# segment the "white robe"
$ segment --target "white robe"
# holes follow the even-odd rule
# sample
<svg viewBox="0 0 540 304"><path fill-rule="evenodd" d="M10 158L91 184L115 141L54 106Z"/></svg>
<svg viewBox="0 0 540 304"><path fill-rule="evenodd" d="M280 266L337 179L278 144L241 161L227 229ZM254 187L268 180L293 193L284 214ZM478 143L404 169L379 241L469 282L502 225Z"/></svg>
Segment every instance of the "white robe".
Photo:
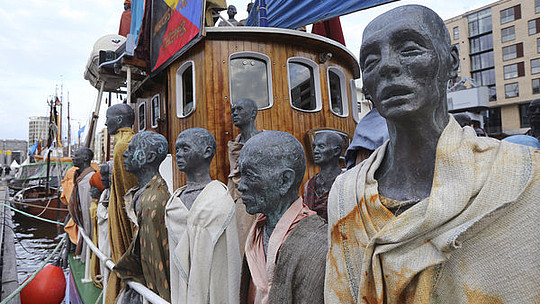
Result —
<svg viewBox="0 0 540 304"><path fill-rule="evenodd" d="M94 172L88 174L79 182L77 186L78 190L79 201L83 219L83 228L86 235L92 240L92 222L89 208L91 204L92 200L90 189L91 187L89 183L91 177L93 176ZM86 250L87 246L85 242L83 242L82 250L81 255L81 261L85 262L86 256Z"/></svg>
<svg viewBox="0 0 540 304"><path fill-rule="evenodd" d="M97 216L98 234L98 247L106 256L110 257L111 253L109 240L108 217L108 208L104 206L101 202L106 199L108 200L109 193L109 189L105 189L102 194L100 198L100 203L98 204L96 216ZM106 287L110 271L105 265L105 263L101 262L100 263L101 274L103 275L103 290L106 291L108 287Z"/></svg>
<svg viewBox="0 0 540 304"><path fill-rule="evenodd" d="M167 203L166 208L165 222L167 227L170 252L171 298L171 303L239 303L239 293L241 262L235 213L235 203L229 194L226 186L218 181L211 181L202 191L194 202L189 211L179 197L185 187L178 188Z"/></svg>

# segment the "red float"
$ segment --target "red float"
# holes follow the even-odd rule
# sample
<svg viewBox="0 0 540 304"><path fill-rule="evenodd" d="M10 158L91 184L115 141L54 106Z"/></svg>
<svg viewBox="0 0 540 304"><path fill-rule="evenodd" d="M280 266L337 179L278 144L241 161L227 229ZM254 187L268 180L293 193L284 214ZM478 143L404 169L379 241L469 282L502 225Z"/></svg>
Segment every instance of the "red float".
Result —
<svg viewBox="0 0 540 304"><path fill-rule="evenodd" d="M23 288L20 294L21 304L34 304L38 303L43 304L57 304L61 303L65 296L66 280L62 268L50 264L44 267L28 285Z"/></svg>

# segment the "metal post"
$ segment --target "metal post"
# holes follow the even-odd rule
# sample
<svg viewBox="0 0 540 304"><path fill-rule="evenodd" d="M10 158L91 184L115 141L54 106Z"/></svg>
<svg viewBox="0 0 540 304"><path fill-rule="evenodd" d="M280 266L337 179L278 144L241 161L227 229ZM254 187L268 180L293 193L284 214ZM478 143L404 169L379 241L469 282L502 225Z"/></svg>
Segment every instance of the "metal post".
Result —
<svg viewBox="0 0 540 304"><path fill-rule="evenodd" d="M127 68L127 103L130 104L131 102L131 86L132 88L131 79L131 66L128 65Z"/></svg>
<svg viewBox="0 0 540 304"><path fill-rule="evenodd" d="M90 261L91 253L92 253L89 246L87 245L86 244L86 248L85 267L85 274L83 279L81 279L82 284L83 283L87 283L92 282L91 273ZM79 229L81 229L80 226Z"/></svg>

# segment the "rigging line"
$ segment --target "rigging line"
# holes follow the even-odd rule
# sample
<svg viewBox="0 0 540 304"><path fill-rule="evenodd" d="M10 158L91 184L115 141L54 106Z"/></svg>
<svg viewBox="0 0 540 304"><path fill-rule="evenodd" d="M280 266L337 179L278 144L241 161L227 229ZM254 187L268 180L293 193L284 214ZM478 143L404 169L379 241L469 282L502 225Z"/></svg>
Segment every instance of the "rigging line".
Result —
<svg viewBox="0 0 540 304"><path fill-rule="evenodd" d="M43 206L39 205L32 204L21 202L20 202L13 200L4 200L0 199L0 201L8 202L25 206L29 206L39 208L44 208ZM67 212L70 211L66 208L61 208L49 207L49 210L58 211L63 211ZM41 201L44 199L36 199L34 201ZM29 201L29 199L26 200ZM54 199L53 197L52 199Z"/></svg>
<svg viewBox="0 0 540 304"><path fill-rule="evenodd" d="M63 226L65 226L65 224L60 222L47 219L39 217L37 217L33 215L17 209L4 203L0 203L0 205L5 206L11 209L16 212L18 212L29 217L35 218L46 222Z"/></svg>
<svg viewBox="0 0 540 304"><path fill-rule="evenodd" d="M21 290L33 280L36 276L46 265L49 260L54 256L61 246L65 241L65 237L64 239L63 237L51 254L44 260L40 266L32 275L7 297L3 300L0 304L7 304L14 297L21 292Z"/></svg>

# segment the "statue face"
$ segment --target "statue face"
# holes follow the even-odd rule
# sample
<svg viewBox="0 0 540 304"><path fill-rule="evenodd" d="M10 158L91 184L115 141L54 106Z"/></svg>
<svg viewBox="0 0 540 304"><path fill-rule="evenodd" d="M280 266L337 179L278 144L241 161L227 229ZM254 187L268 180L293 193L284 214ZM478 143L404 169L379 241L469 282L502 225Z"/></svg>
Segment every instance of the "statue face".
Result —
<svg viewBox="0 0 540 304"><path fill-rule="evenodd" d="M252 118L251 119L253 109L251 105L247 102L241 100L233 104L233 105L231 109L231 117L233 124L237 127L243 126L248 124L250 123Z"/></svg>
<svg viewBox="0 0 540 304"><path fill-rule="evenodd" d="M360 53L360 62L362 69L363 82L373 101L382 116L390 120L413 115L429 119L436 107L445 100L446 92L445 87L446 79L439 79L448 73L444 69L438 49L442 49L438 44L440 39L433 39L429 27L435 25L425 21L419 10L411 10L411 14L404 16L392 11L379 17L369 24L365 31Z"/></svg>
<svg viewBox="0 0 540 304"><path fill-rule="evenodd" d="M250 214L260 213L265 214L270 210L272 210L274 203L280 198L276 180L277 180L277 176L276 171L261 163L258 157L247 154L239 161L239 167L241 174L241 179L237 189L242 193L242 199L243 203L246 207L246 211Z"/></svg>
<svg viewBox="0 0 540 304"><path fill-rule="evenodd" d="M127 172L135 173L139 171L146 163L146 152L140 146L137 142L132 140L123 154L124 160L124 167Z"/></svg>
<svg viewBox="0 0 540 304"><path fill-rule="evenodd" d="M80 168L84 168L89 165L87 164L90 160L88 155L84 148L81 148L76 151L72 159L73 165L76 167Z"/></svg>
<svg viewBox="0 0 540 304"><path fill-rule="evenodd" d="M109 135L115 135L120 127L119 114L115 111L110 108L109 108L106 113L106 118L105 125L107 129Z"/></svg>
<svg viewBox="0 0 540 304"><path fill-rule="evenodd" d="M203 156L203 150L197 142L193 140L192 136L182 136L182 135L178 137L175 145L176 155L176 159L177 165L179 170L183 172L189 172L195 168L201 165L205 160Z"/></svg>
<svg viewBox="0 0 540 304"><path fill-rule="evenodd" d="M328 140L328 136L323 133L317 135L313 143L313 155L314 163L318 165L326 163L333 159L338 157L339 155L336 157L335 152L335 147L333 143Z"/></svg>
<svg viewBox="0 0 540 304"><path fill-rule="evenodd" d="M539 126L540 124L540 100L536 99L538 100L533 100L530 104L527 112L528 114L529 120L532 125Z"/></svg>

